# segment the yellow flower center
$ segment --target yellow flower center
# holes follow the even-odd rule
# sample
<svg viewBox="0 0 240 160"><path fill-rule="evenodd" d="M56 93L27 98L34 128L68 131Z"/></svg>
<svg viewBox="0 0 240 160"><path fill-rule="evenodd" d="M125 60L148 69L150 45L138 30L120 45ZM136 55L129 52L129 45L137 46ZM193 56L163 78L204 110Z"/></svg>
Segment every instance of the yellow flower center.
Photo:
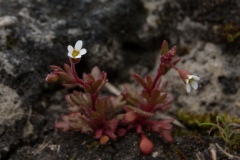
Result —
<svg viewBox="0 0 240 160"><path fill-rule="evenodd" d="M79 51L78 51L74 49L72 53L72 55L74 58L79 55Z"/></svg>
<svg viewBox="0 0 240 160"><path fill-rule="evenodd" d="M196 81L192 78L188 80L190 81L189 82L190 84L194 81Z"/></svg>

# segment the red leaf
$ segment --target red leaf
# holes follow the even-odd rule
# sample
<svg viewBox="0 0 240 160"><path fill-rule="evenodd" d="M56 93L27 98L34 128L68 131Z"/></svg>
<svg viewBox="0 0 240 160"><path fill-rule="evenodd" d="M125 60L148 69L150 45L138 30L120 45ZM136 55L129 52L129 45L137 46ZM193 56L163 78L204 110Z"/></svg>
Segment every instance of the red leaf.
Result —
<svg viewBox="0 0 240 160"><path fill-rule="evenodd" d="M46 78L46 82L51 83L56 83L58 80L58 76L54 74L50 73L52 74L48 74Z"/></svg>
<svg viewBox="0 0 240 160"><path fill-rule="evenodd" d="M102 137L103 130L101 129L99 129L95 131L95 138L99 139L100 138Z"/></svg>
<svg viewBox="0 0 240 160"><path fill-rule="evenodd" d="M137 113L134 111L130 111L126 113L124 119L125 120L128 122L132 122L136 120L137 118Z"/></svg>
<svg viewBox="0 0 240 160"><path fill-rule="evenodd" d="M139 76L138 74L134 73L132 75L135 80L145 88L147 88L147 84L144 80L144 79Z"/></svg>
<svg viewBox="0 0 240 160"><path fill-rule="evenodd" d="M67 73L70 75L74 75L72 73L71 67L67 64L64 64L64 69L66 72Z"/></svg>
<svg viewBox="0 0 240 160"><path fill-rule="evenodd" d="M165 131L160 132L160 134L163 138L169 142L173 142L173 139L171 135L171 132L167 130L163 130Z"/></svg>
<svg viewBox="0 0 240 160"><path fill-rule="evenodd" d="M104 100L100 99L97 99L95 109L96 107L96 111L101 114L104 115L105 112L107 108L107 101L106 103L107 99L102 99Z"/></svg>
<svg viewBox="0 0 240 160"><path fill-rule="evenodd" d="M97 79L99 80L95 81L92 87L93 92L96 92L101 85L102 84L102 80L101 79Z"/></svg>
<svg viewBox="0 0 240 160"><path fill-rule="evenodd" d="M90 93L92 93L92 89L90 85L86 84L85 83L84 88L85 92Z"/></svg>
<svg viewBox="0 0 240 160"><path fill-rule="evenodd" d="M67 74L68 73L62 72L58 72L57 74L61 80L66 82L69 83L74 83L75 81L75 79Z"/></svg>
<svg viewBox="0 0 240 160"><path fill-rule="evenodd" d="M140 147L141 151L145 154L149 154L152 150L154 145L153 144L144 134L141 134L141 138L142 138L140 143Z"/></svg>
<svg viewBox="0 0 240 160"><path fill-rule="evenodd" d="M108 136L113 139L116 139L118 137L113 133L114 132L108 129L103 132Z"/></svg>
<svg viewBox="0 0 240 160"><path fill-rule="evenodd" d="M70 128L69 122L60 122L55 124L55 128L62 129L64 131L68 131Z"/></svg>
<svg viewBox="0 0 240 160"><path fill-rule="evenodd" d="M109 141L109 137L105 135L103 135L100 139L100 144L104 145L105 144Z"/></svg>
<svg viewBox="0 0 240 160"><path fill-rule="evenodd" d="M64 72L62 68L61 70L61 68L57 66L52 65L49 67L53 70Z"/></svg>
<svg viewBox="0 0 240 160"><path fill-rule="evenodd" d="M148 84L148 88L151 88L152 86L152 78L148 75L146 78Z"/></svg>
<svg viewBox="0 0 240 160"><path fill-rule="evenodd" d="M117 130L117 135L120 137L124 136L126 134L127 130L122 128L121 128Z"/></svg>

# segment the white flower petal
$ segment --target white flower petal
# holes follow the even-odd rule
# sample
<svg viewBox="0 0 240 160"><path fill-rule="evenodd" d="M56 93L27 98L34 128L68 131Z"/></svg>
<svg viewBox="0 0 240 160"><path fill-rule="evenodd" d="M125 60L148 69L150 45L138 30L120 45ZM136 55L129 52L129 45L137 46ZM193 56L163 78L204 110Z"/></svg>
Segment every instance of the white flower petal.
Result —
<svg viewBox="0 0 240 160"><path fill-rule="evenodd" d="M68 52L68 56L72 58L75 58L72 56L72 52Z"/></svg>
<svg viewBox="0 0 240 160"><path fill-rule="evenodd" d="M69 44L67 48L69 52L72 52L73 51L73 47L70 45Z"/></svg>
<svg viewBox="0 0 240 160"><path fill-rule="evenodd" d="M75 45L75 49L78 51L80 51L80 50L82 47L83 42L80 40L78 41L77 41Z"/></svg>
<svg viewBox="0 0 240 160"><path fill-rule="evenodd" d="M184 81L188 84L189 83L189 79L187 79Z"/></svg>
<svg viewBox="0 0 240 160"><path fill-rule="evenodd" d="M191 91L191 87L189 83L186 84L186 89L189 94Z"/></svg>
<svg viewBox="0 0 240 160"><path fill-rule="evenodd" d="M188 79L192 79L193 77L193 75L188 75Z"/></svg>
<svg viewBox="0 0 240 160"><path fill-rule="evenodd" d="M198 81L199 79L200 81L200 77L193 75L192 77L193 79Z"/></svg>
<svg viewBox="0 0 240 160"><path fill-rule="evenodd" d="M198 85L196 81L191 81L191 83L190 83L192 87L192 88L197 89L198 87Z"/></svg>
<svg viewBox="0 0 240 160"><path fill-rule="evenodd" d="M81 54L79 54L75 57L73 57L77 59L81 58Z"/></svg>
<svg viewBox="0 0 240 160"><path fill-rule="evenodd" d="M80 50L80 55L83 55L87 53L87 50L83 48L83 49Z"/></svg>

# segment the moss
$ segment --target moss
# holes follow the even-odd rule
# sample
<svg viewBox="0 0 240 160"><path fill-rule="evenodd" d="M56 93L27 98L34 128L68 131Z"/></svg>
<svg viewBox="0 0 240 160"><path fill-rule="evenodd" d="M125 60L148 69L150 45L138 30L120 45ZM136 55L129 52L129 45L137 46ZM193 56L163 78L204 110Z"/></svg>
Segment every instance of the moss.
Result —
<svg viewBox="0 0 240 160"><path fill-rule="evenodd" d="M240 135L238 134L234 134L232 138L230 140L229 144L228 144L230 148L230 149L238 151L240 150Z"/></svg>
<svg viewBox="0 0 240 160"><path fill-rule="evenodd" d="M98 141L94 141L89 144L87 145L86 146L88 150L92 150L99 147L99 145L100 145Z"/></svg>
<svg viewBox="0 0 240 160"><path fill-rule="evenodd" d="M225 24L221 27L219 29L220 35L227 40L228 43L231 43L240 38L240 25L239 25L232 23L229 23Z"/></svg>
<svg viewBox="0 0 240 160"><path fill-rule="evenodd" d="M178 110L177 115L179 121L180 121L185 125L191 129L199 129L199 125L199 124L204 123L216 123L216 116L219 114L216 112L208 112L203 114L192 112L187 112L183 110ZM220 115L222 115L225 121L225 123L240 123L240 118L235 117L230 115L226 113L224 113ZM207 126L201 126L200 128L203 129L208 129L211 127Z"/></svg>
<svg viewBox="0 0 240 160"><path fill-rule="evenodd" d="M183 110L178 110L177 114L178 118L178 120L180 120L183 124L191 129L197 129L199 128L199 124L209 122L215 122L215 118L217 115L217 113L216 112L212 113L198 114L200 113L191 112L187 112ZM207 125L205 128L205 126L202 128L209 129L209 128Z"/></svg>

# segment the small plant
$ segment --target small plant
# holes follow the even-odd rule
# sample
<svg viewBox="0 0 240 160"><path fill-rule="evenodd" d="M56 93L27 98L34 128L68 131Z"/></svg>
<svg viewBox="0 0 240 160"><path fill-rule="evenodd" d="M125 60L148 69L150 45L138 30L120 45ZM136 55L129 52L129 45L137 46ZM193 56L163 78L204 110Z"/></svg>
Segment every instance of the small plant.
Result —
<svg viewBox="0 0 240 160"><path fill-rule="evenodd" d="M167 91L167 82L161 83L161 77L163 76L172 68L176 69L179 73L180 77L186 85L186 89L188 93L191 91L191 87L197 90L198 86L196 82L200 78L187 71L178 69L175 65L180 61L180 58L175 58L176 54L176 46L169 50L168 48L168 44L165 40L162 45L161 56L161 62L159 66L158 71L154 77L149 76L149 75L144 78L133 72L133 77L136 81L142 87L141 90L131 88L126 86L125 90L120 97L107 96L105 97L100 96L100 91L107 82L107 74L99 69L98 67L94 67L89 74L84 73L81 79L79 78L75 69L75 65L80 62L81 56L87 53L86 49L82 49L82 41L77 41L74 48L72 46L68 46L68 52L69 60L71 65L65 64L64 65L63 69L57 66L49 66L54 71L46 76L46 81L52 83L59 82L66 88L77 86L83 89L85 92L80 92L74 91L73 93L66 96L66 100L69 105L69 114L62 117L63 122L59 122L54 126L65 131L72 130L79 131L83 133L92 133L96 139L100 139L100 143L104 144L108 142L110 138L115 139L124 135L129 131L133 129L141 136L140 148L143 153L147 154L151 152L153 148L153 143L146 137L145 132L152 131L159 133L162 137L169 142L173 141L171 133L173 119L155 119L154 116L156 112L163 112L171 107L174 98L169 97Z"/></svg>
<svg viewBox="0 0 240 160"><path fill-rule="evenodd" d="M214 123L207 122L199 124L199 126L206 126L204 125L212 126L211 130L210 128L210 133L213 129L217 128L221 137L222 137L224 141L232 147L234 148L234 146L240 146L239 141L236 143L235 141L239 139L239 135L238 134L240 133L239 128L240 130L240 125L236 123L231 123L226 122L226 121L222 115L218 115L216 118L216 124Z"/></svg>

